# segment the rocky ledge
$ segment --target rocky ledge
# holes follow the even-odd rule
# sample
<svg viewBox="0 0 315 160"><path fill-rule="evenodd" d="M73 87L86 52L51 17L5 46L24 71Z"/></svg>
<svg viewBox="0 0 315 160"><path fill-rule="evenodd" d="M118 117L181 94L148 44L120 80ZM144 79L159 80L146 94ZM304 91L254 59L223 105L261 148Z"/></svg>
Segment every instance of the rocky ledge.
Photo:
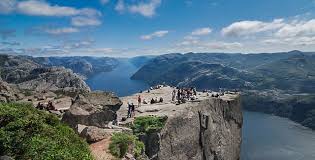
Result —
<svg viewBox="0 0 315 160"><path fill-rule="evenodd" d="M121 108L118 112L118 119L125 119L127 112L127 102L137 104L137 97L139 95L147 101L153 98L163 97L164 101L163 103L151 104L143 104L137 108L135 118L130 118L125 121L120 123L122 125L127 125L138 117L151 115L156 116L166 116L168 117L164 128L160 131L151 133L139 138L144 142L146 155L151 159L171 160L172 159L190 160L195 159L212 160L216 160L220 159L225 160L240 160L241 131L242 127L242 115L240 101L240 95L237 93L231 93L215 98L206 93L197 92L198 99L194 101L189 101L183 104L178 105L171 101L171 95L173 88L169 87L163 87L159 89L153 90L149 93L142 93L122 98L123 104Z"/></svg>

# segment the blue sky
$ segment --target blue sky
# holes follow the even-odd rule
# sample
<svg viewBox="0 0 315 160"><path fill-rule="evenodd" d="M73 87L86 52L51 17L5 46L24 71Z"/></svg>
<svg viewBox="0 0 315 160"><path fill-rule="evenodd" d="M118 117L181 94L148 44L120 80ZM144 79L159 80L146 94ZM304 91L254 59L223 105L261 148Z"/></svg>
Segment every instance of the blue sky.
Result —
<svg viewBox="0 0 315 160"><path fill-rule="evenodd" d="M82 55L127 57L141 55L162 54L176 52L219 52L234 53L238 52L245 53L276 52L294 50L315 51L315 0L309 0L62 0L0 0L0 53L13 54L22 54L36 56L59 56Z"/></svg>

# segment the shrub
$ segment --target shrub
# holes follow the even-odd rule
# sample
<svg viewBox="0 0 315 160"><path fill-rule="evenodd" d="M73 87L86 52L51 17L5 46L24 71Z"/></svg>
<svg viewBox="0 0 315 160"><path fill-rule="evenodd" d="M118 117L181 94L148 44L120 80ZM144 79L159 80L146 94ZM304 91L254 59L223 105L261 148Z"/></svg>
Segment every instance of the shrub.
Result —
<svg viewBox="0 0 315 160"><path fill-rule="evenodd" d="M111 141L111 142L109 146L110 153L115 156L121 158L125 156L129 149L133 149L133 153L136 158L140 156L143 153L144 149L144 144L137 139L136 136L130 134L122 133L116 133L112 136Z"/></svg>
<svg viewBox="0 0 315 160"><path fill-rule="evenodd" d="M58 159L63 159L67 160L74 159L81 159L88 160L93 159L88 148L88 144L84 141L70 128L60 122L56 116L33 108L31 104L0 103L0 155L7 155L17 159L25 160L27 159L40 160L45 159L49 160Z"/></svg>
<svg viewBox="0 0 315 160"><path fill-rule="evenodd" d="M162 117L154 116L143 116L141 117L137 117L134 122L134 124L132 128L135 135L150 133L154 132L159 131L163 128L166 122L167 118L166 116Z"/></svg>

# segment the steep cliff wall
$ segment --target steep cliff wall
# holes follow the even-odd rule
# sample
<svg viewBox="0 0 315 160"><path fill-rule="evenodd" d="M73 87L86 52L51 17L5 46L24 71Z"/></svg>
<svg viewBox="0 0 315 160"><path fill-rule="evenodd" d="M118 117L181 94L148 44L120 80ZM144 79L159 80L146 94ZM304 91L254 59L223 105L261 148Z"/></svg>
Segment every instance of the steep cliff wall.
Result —
<svg viewBox="0 0 315 160"><path fill-rule="evenodd" d="M242 115L239 95L236 98L227 100L212 98L201 101L198 105L188 106L185 113L169 119L165 127L160 134L160 150L157 155L158 159L180 159L217 160L221 159L228 160L236 160L240 159L241 130L242 124Z"/></svg>
<svg viewBox="0 0 315 160"><path fill-rule="evenodd" d="M136 109L136 117L152 115L159 116L167 116L168 118L164 127L161 131L148 133L139 137L145 144L146 154L150 159L159 160L229 160L240 160L241 131L242 127L242 116L240 100L240 96L238 93L234 94L226 94L218 98L212 97L204 93L197 93L198 101L189 101L183 104L177 105L173 102L171 102L171 97L170 95L173 89L170 87L166 87L158 90L153 90L149 93L141 93L142 98L149 99L156 97L156 96L161 97L165 100L163 103L142 105L142 106ZM126 113L126 102L135 102L137 95L122 98L124 103L117 115L121 116Z"/></svg>

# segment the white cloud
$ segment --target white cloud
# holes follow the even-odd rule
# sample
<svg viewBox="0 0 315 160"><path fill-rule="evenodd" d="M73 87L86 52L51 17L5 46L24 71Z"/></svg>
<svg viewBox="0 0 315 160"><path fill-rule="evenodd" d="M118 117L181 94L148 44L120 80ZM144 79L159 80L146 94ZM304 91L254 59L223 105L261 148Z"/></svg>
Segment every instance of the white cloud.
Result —
<svg viewBox="0 0 315 160"><path fill-rule="evenodd" d="M202 36L210 34L212 31L212 29L208 27L204 27L206 28L201 28L194 30L191 34L191 35L196 36Z"/></svg>
<svg viewBox="0 0 315 160"><path fill-rule="evenodd" d="M23 13L28 15L43 16L71 16L79 14L79 11L73 8L69 7L65 7L54 5L56 6L51 6L51 5L43 1L40 1L31 0L27 1L22 1L17 4L17 8L18 12Z"/></svg>
<svg viewBox="0 0 315 160"><path fill-rule="evenodd" d="M77 17L73 17L71 20L71 24L74 26L80 27L85 26L97 26L102 24L102 22L96 18L92 17L85 17L79 16Z"/></svg>
<svg viewBox="0 0 315 160"><path fill-rule="evenodd" d="M71 33L75 33L80 31L76 28L70 27L64 27L62 28L48 28L43 31L49 34L56 35L58 35Z"/></svg>
<svg viewBox="0 0 315 160"><path fill-rule="evenodd" d="M241 43L237 42L222 42L218 41L220 42L212 42L204 44L204 46L211 48L209 49L222 50L237 49L242 47L243 45Z"/></svg>
<svg viewBox="0 0 315 160"><path fill-rule="evenodd" d="M115 7L115 10L121 13L124 12L125 8L125 5L124 0L118 0L118 1Z"/></svg>
<svg viewBox="0 0 315 160"><path fill-rule="evenodd" d="M110 0L100 0L100 2L103 6L104 5L110 2Z"/></svg>
<svg viewBox="0 0 315 160"><path fill-rule="evenodd" d="M294 21L290 23L285 24L285 25L276 32L276 36L281 37L288 37L305 36L314 36L315 34L315 19L312 19L308 21Z"/></svg>
<svg viewBox="0 0 315 160"><path fill-rule="evenodd" d="M227 36L234 36L238 37L241 36L245 36L257 33L278 29L284 26L285 24L283 19L276 19L271 22L253 21L242 21L233 23L230 25L226 27L221 30L222 35Z"/></svg>
<svg viewBox="0 0 315 160"><path fill-rule="evenodd" d="M140 38L143 40L150 40L157 37L163 37L170 32L166 30L160 30L162 31L157 31L153 33L146 35L142 35Z"/></svg>
<svg viewBox="0 0 315 160"><path fill-rule="evenodd" d="M137 13L142 15L146 17L151 17L155 15L156 13L156 8L160 6L161 2L161 0L149 0L151 1L146 3L142 2L138 4L130 5L129 7L129 11L132 13Z"/></svg>
<svg viewBox="0 0 315 160"><path fill-rule="evenodd" d="M16 3L16 1L14 0L1 0L0 3L0 14L7 14L12 12L13 11L14 11Z"/></svg>
<svg viewBox="0 0 315 160"><path fill-rule="evenodd" d="M0 5L0 13L4 13L6 14L14 12L34 16L74 16L78 15L89 16L100 16L101 14L100 12L94 9L90 8L77 9L72 7L63 6L55 5L50 4L44 0L27 0L23 1L9 0L1 0Z"/></svg>

